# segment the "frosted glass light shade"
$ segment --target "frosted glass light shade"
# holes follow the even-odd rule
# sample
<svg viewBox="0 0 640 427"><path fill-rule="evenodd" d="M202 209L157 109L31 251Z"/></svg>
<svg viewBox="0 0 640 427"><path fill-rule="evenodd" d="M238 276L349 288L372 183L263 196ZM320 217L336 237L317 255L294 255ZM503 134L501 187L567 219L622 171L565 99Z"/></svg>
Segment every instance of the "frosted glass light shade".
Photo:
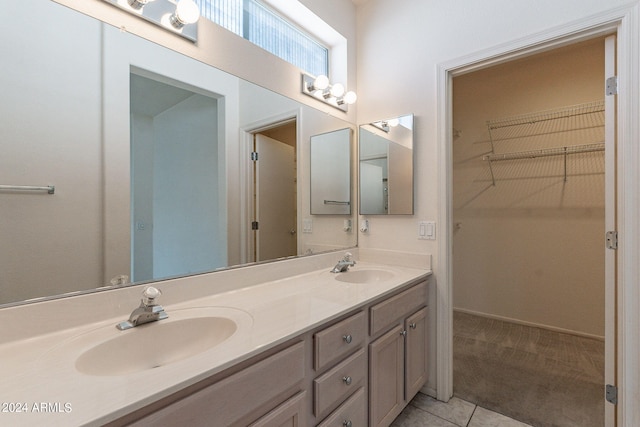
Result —
<svg viewBox="0 0 640 427"><path fill-rule="evenodd" d="M326 89L329 85L329 80L327 76L323 75L318 75L314 80L313 84L313 88L316 90L322 90Z"/></svg>
<svg viewBox="0 0 640 427"><path fill-rule="evenodd" d="M337 83L332 86L330 91L331 95L337 98L339 98L343 96L345 92L345 88L342 84L338 83Z"/></svg>
<svg viewBox="0 0 640 427"><path fill-rule="evenodd" d="M356 93L352 91L348 91L345 95L344 97L344 101L345 103L350 105L355 103L357 99L357 97Z"/></svg>
<svg viewBox="0 0 640 427"><path fill-rule="evenodd" d="M198 21L200 14L199 8L196 3L192 0L180 0L177 4L176 11L175 13L177 18L181 23L186 24L192 24Z"/></svg>

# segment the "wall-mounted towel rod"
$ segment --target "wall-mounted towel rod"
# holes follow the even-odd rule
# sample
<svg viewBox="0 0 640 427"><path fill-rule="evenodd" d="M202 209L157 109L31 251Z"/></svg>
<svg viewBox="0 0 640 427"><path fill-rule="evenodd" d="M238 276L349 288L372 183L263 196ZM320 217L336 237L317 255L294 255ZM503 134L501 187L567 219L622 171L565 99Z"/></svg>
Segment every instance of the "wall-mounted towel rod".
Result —
<svg viewBox="0 0 640 427"><path fill-rule="evenodd" d="M47 191L48 194L54 194L55 190L55 186L30 186L8 185L0 185L0 191Z"/></svg>
<svg viewBox="0 0 640 427"><path fill-rule="evenodd" d="M350 205L350 202L348 201L340 201L328 200L324 200L324 204L327 205L327 204L338 205Z"/></svg>

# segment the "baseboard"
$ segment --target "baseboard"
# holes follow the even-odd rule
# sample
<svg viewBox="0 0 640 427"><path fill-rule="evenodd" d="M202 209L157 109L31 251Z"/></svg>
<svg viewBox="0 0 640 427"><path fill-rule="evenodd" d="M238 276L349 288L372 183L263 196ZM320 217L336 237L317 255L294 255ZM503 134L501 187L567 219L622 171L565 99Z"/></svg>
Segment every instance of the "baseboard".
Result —
<svg viewBox="0 0 640 427"><path fill-rule="evenodd" d="M485 313L454 307L454 311L478 316L498 320L509 322L526 326L534 327L581 337L604 341L604 336L602 336L561 328L548 325L525 321L497 315Z"/></svg>
<svg viewBox="0 0 640 427"><path fill-rule="evenodd" d="M429 387L425 385L421 388L420 392L429 396L435 399L437 399L437 391L433 388Z"/></svg>

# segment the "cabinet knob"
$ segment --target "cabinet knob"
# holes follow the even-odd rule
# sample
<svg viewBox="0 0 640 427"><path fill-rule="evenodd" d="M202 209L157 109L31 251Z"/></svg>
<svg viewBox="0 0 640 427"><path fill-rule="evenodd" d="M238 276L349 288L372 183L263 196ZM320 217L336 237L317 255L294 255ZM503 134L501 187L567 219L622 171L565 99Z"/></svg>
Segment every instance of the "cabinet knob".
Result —
<svg viewBox="0 0 640 427"><path fill-rule="evenodd" d="M352 341L352 336L349 334L343 336L343 340L348 344L350 344Z"/></svg>
<svg viewBox="0 0 640 427"><path fill-rule="evenodd" d="M417 326L415 322L414 322L410 324L410 328L412 329L416 329Z"/></svg>
<svg viewBox="0 0 640 427"><path fill-rule="evenodd" d="M350 376L346 376L342 378L343 382L347 385L351 385L352 381L352 378Z"/></svg>
<svg viewBox="0 0 640 427"><path fill-rule="evenodd" d="M343 422L343 426L346 427L352 427L352 421L350 420L346 420L344 421Z"/></svg>
<svg viewBox="0 0 640 427"><path fill-rule="evenodd" d="M408 331L404 330L400 332L400 336L401 335L404 337L406 337L407 333L407 332Z"/></svg>

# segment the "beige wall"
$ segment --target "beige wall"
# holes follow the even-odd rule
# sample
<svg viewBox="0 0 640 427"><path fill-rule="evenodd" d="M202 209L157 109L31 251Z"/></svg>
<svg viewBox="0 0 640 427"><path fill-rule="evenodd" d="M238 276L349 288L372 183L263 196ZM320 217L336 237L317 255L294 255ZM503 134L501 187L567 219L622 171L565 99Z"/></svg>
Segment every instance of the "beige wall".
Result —
<svg viewBox="0 0 640 427"><path fill-rule="evenodd" d="M488 163L481 158L491 150L486 121L604 99L604 41L600 39L457 77L454 81L453 110L454 128L460 133L453 141L454 220L453 261L454 308L598 336L604 336L604 152L568 156L568 177L563 181L563 156L498 162L492 163L496 181L493 186ZM604 138L604 114L600 113L492 131L495 153L503 153L602 142ZM565 131L574 126L581 130Z"/></svg>

